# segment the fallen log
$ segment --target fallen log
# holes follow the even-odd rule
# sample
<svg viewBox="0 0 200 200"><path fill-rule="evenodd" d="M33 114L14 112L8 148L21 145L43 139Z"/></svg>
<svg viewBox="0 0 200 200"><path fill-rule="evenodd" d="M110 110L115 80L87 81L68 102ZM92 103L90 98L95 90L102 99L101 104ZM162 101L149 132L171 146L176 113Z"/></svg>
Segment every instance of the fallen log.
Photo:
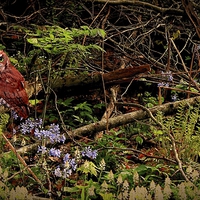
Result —
<svg viewBox="0 0 200 200"><path fill-rule="evenodd" d="M185 102L191 105L193 105L200 101L200 96L196 97L195 97L179 101L173 102L168 103L148 109L138 104L131 104L133 103L128 104L120 103L116 103L116 105L126 105L138 107L143 108L140 110L120 115L119 116L108 119L104 119L100 121L81 127L70 132L68 134L74 137L79 136L83 136L94 135L94 134L107 129L111 129L123 125L134 122L136 120L143 120L151 117L151 114L154 115L159 111L163 111L161 112L166 115L169 114L175 113L178 107L181 103Z"/></svg>
<svg viewBox="0 0 200 200"><path fill-rule="evenodd" d="M77 75L70 75L63 77L59 77L53 81L52 86L51 86L53 90L57 91L64 90L66 93L66 89L68 92L73 91L78 91L76 90L82 91L101 87L102 85L102 77L103 79L105 84L110 85L125 82L135 77L136 75L148 72L150 71L150 65L146 64L148 65L145 65L130 67L122 69L117 69L117 70L106 73L97 72L97 73Z"/></svg>
<svg viewBox="0 0 200 200"><path fill-rule="evenodd" d="M84 136L94 135L99 132L121 126L121 125L125 125L129 123L135 122L135 120L144 120L150 118L152 118L151 115L154 115L159 111L163 112L163 114L168 115L176 112L177 109L180 104L184 102L193 105L199 102L200 102L200 96L196 97L195 97L174 102L167 103L159 106L156 106L150 109L148 109L138 104L133 104L143 109L136 111L120 115L119 116L108 119L104 119L98 122L92 123L88 125L79 128L72 131L68 131L66 135L66 138L71 139L69 138ZM35 151L38 147L38 145L41 145L40 142L29 145L23 147L17 150L18 153L26 153L31 151L34 149ZM128 105L133 106L132 102L131 104L127 103L126 104L122 103L115 103L117 104L121 106L121 105L125 105L130 104ZM51 143L47 140L47 144Z"/></svg>

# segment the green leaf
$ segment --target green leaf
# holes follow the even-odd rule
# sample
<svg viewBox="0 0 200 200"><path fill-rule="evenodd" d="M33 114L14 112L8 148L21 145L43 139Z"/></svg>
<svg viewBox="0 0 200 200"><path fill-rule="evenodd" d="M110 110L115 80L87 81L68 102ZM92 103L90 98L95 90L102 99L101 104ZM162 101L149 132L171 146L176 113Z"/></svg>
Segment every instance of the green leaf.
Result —
<svg viewBox="0 0 200 200"><path fill-rule="evenodd" d="M78 171L81 171L86 174L90 174L89 173L95 176L97 176L97 169L96 171L97 168L95 164L93 162L89 161L86 160L83 165L80 166L80 168L78 168Z"/></svg>
<svg viewBox="0 0 200 200"><path fill-rule="evenodd" d="M98 193L102 196L103 200L114 200L115 198L114 194L110 193L106 193L108 192L104 193Z"/></svg>
<svg viewBox="0 0 200 200"><path fill-rule="evenodd" d="M3 50L7 48L4 46L5 45L0 44L0 49Z"/></svg>
<svg viewBox="0 0 200 200"><path fill-rule="evenodd" d="M32 44L38 44L38 39L36 38L28 38L27 41Z"/></svg>
<svg viewBox="0 0 200 200"><path fill-rule="evenodd" d="M138 144L142 144L143 142L143 138L139 136L136 137L136 141Z"/></svg>
<svg viewBox="0 0 200 200"><path fill-rule="evenodd" d="M147 103L146 106L147 108L151 108L154 107L154 104L150 103Z"/></svg>
<svg viewBox="0 0 200 200"><path fill-rule="evenodd" d="M102 109L100 108L105 107L105 104L104 103L100 103L95 105L94 104L94 108L97 108Z"/></svg>
<svg viewBox="0 0 200 200"><path fill-rule="evenodd" d="M18 60L12 57L10 57L10 59L11 63L15 65L20 63L18 61Z"/></svg>
<svg viewBox="0 0 200 200"><path fill-rule="evenodd" d="M99 35L103 38L105 38L106 34L106 32L102 29L98 29L98 31Z"/></svg>
<svg viewBox="0 0 200 200"><path fill-rule="evenodd" d="M161 130L154 130L154 134L157 135L163 135L163 131Z"/></svg>
<svg viewBox="0 0 200 200"><path fill-rule="evenodd" d="M75 100L73 98L69 98L64 101L61 100L57 102L60 104L67 107L68 106L70 106L72 101Z"/></svg>
<svg viewBox="0 0 200 200"><path fill-rule="evenodd" d="M78 192L81 190L76 187L64 187L64 192L70 192L68 193Z"/></svg>
<svg viewBox="0 0 200 200"><path fill-rule="evenodd" d="M190 91L198 93L198 90L192 87L191 86Z"/></svg>
<svg viewBox="0 0 200 200"><path fill-rule="evenodd" d="M138 174L142 174L141 175L145 173L146 173L147 169L147 166L145 165L139 165L136 169L136 172L137 170Z"/></svg>
<svg viewBox="0 0 200 200"><path fill-rule="evenodd" d="M38 99L33 99L35 100L29 100L29 103L34 106L40 102Z"/></svg>
<svg viewBox="0 0 200 200"><path fill-rule="evenodd" d="M54 40L55 38L53 34L51 32L49 35L51 40Z"/></svg>

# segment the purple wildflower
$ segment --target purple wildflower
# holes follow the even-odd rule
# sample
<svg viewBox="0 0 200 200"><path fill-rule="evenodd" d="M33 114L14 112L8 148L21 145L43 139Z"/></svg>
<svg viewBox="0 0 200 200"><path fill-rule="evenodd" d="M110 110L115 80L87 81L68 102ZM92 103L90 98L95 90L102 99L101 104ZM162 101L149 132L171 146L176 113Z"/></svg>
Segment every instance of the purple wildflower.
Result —
<svg viewBox="0 0 200 200"><path fill-rule="evenodd" d="M165 83L164 87L165 85L165 87L169 87L169 83Z"/></svg>
<svg viewBox="0 0 200 200"><path fill-rule="evenodd" d="M55 157L60 157L61 153L61 151L59 149L51 148L49 152L49 155Z"/></svg>
<svg viewBox="0 0 200 200"><path fill-rule="evenodd" d="M74 159L70 159L69 162L70 165L74 172L76 170L77 166L75 159L73 158Z"/></svg>
<svg viewBox="0 0 200 200"><path fill-rule="evenodd" d="M37 153L42 152L40 153L45 154L47 152L47 148L44 146L38 146L38 150Z"/></svg>
<svg viewBox="0 0 200 200"><path fill-rule="evenodd" d="M169 87L169 83L163 82L159 83L158 82L158 87L163 87L161 86L168 87Z"/></svg>
<svg viewBox="0 0 200 200"><path fill-rule="evenodd" d="M158 82L158 87L165 86L165 83L163 82L159 83Z"/></svg>
<svg viewBox="0 0 200 200"><path fill-rule="evenodd" d="M14 120L17 120L19 116L17 114L15 111L11 110L11 115Z"/></svg>
<svg viewBox="0 0 200 200"><path fill-rule="evenodd" d="M171 82L173 81L173 77L172 74L169 74L168 77L168 81L172 81Z"/></svg>
<svg viewBox="0 0 200 200"><path fill-rule="evenodd" d="M52 132L48 130L49 135L48 136L52 144L53 143L60 142L60 135L58 134L52 133Z"/></svg>
<svg viewBox="0 0 200 200"><path fill-rule="evenodd" d="M66 138L64 134L60 135L60 139L59 137L60 141L60 142L64 143L66 139Z"/></svg>
<svg viewBox="0 0 200 200"><path fill-rule="evenodd" d="M63 158L63 159L65 166L66 169L73 169L71 170L75 171L77 167L76 159L74 158L70 159L70 154L69 153L65 154L65 156Z"/></svg>
<svg viewBox="0 0 200 200"><path fill-rule="evenodd" d="M172 72L171 71L167 71L166 73L163 72L162 74L169 80L167 81L171 81L172 83L173 79Z"/></svg>
<svg viewBox="0 0 200 200"><path fill-rule="evenodd" d="M49 130L50 131L55 134L60 134L60 129L58 123L56 126L54 123L50 125Z"/></svg>
<svg viewBox="0 0 200 200"><path fill-rule="evenodd" d="M68 153L66 154L65 155L63 159L64 163L68 162L70 158L70 154Z"/></svg>
<svg viewBox="0 0 200 200"><path fill-rule="evenodd" d="M165 78L163 79L167 81L165 82L166 81L159 83L158 82L158 87L165 86L165 87L169 87L169 83L167 82L172 82L173 80L173 76L171 71L164 72L162 71L161 73L163 78Z"/></svg>
<svg viewBox="0 0 200 200"><path fill-rule="evenodd" d="M40 129L36 128L34 133L36 138L40 140L44 138L49 139L50 139L50 142L53 143L60 142L64 143L66 139L66 138L63 133L61 136L60 131L59 125L51 124L48 130L43 130L45 129L38 130Z"/></svg>
<svg viewBox="0 0 200 200"><path fill-rule="evenodd" d="M34 132L35 137L40 140L42 139L42 135L38 128L36 128Z"/></svg>
<svg viewBox="0 0 200 200"><path fill-rule="evenodd" d="M62 170L61 172L59 165L55 170L54 172L55 176L60 177L62 177Z"/></svg>
<svg viewBox="0 0 200 200"><path fill-rule="evenodd" d="M16 134L16 129L13 128L13 134Z"/></svg>
<svg viewBox="0 0 200 200"><path fill-rule="evenodd" d="M28 119L24 120L26 121L20 124L21 132L24 134L29 133L33 130L37 128L41 128L42 123L42 119L31 120L29 117Z"/></svg>
<svg viewBox="0 0 200 200"><path fill-rule="evenodd" d="M97 150L92 150L90 146L88 147L87 147L81 152L82 156L85 156L92 159L95 159L97 156L98 155Z"/></svg>

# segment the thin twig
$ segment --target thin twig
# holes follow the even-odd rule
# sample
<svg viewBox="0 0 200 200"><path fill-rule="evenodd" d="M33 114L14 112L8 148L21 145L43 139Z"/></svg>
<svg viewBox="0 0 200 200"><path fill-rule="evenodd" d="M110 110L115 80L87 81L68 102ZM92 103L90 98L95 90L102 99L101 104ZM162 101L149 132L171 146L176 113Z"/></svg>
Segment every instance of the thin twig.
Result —
<svg viewBox="0 0 200 200"><path fill-rule="evenodd" d="M178 54L182 64L185 71L188 75L189 78L193 85L194 83L195 87L199 90L197 91L200 91L200 89L198 85L193 79L190 75L190 74L186 66L180 53L174 42L172 38L170 38L170 40L174 47L177 53Z"/></svg>
<svg viewBox="0 0 200 200"><path fill-rule="evenodd" d="M16 150L4 134L3 132L2 135L5 140L8 144L11 150L17 157L24 167L27 168L28 171L38 183L41 187L43 190L44 188L44 187L42 183L34 173L31 169L26 163L24 159L20 156L20 154L16 152Z"/></svg>
<svg viewBox="0 0 200 200"><path fill-rule="evenodd" d="M138 154L141 154L148 158L152 158L165 160L173 163L176 163L176 161L165 157L163 155L162 157L160 156L151 155L147 154L146 153L136 149L130 148L113 147L106 147L106 146L102 148L107 149L113 149L119 151L125 152L127 151L131 151Z"/></svg>
<svg viewBox="0 0 200 200"><path fill-rule="evenodd" d="M173 148L173 149L177 163L178 163L179 169L181 173L187 182L188 180L189 182L189 180L184 172L182 167L182 163L180 159L179 158L178 153L176 149L175 139L174 138L170 132L169 135L170 136Z"/></svg>

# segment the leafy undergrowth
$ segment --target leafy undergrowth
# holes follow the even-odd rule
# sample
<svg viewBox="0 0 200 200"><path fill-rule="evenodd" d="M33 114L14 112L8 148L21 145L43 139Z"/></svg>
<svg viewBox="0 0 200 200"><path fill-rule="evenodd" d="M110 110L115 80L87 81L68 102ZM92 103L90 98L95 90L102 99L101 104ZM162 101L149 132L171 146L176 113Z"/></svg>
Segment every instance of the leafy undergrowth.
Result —
<svg viewBox="0 0 200 200"><path fill-rule="evenodd" d="M79 5L71 1L74 8L73 12L59 12L65 15L61 23L58 20L60 15L52 11L53 24L62 24L62 26L36 25L25 27L20 23L16 25L12 23L6 28L6 34L2 33L2 38L12 36L11 45L4 46L5 38L0 46L3 49L15 48L15 53L20 48L22 53L18 52L17 59L11 59L12 63L19 67L32 84L41 83L44 94L36 99L32 100L37 114L42 114L44 117L38 119L30 118L24 121L17 119L9 120L8 114L0 114L0 199L61 199L65 200L79 199L83 200L88 199L132 199L200 199L199 170L200 172L199 159L200 145L199 104L195 107L180 105L176 115L167 118L161 113L157 113L156 119L161 125L156 124L150 119L122 126L102 133L97 133L96 140L90 136L74 138L66 132L91 123L100 120L105 110L100 114L95 114L94 110L100 112L106 99L109 91L102 92L103 98L98 95L94 97L98 102L94 106L85 101L79 101L75 106L72 98L63 94L55 93L54 89L64 87L62 80L66 80L70 77L79 77L99 72L113 71L118 68L130 67L142 64L152 64L151 74L140 79L134 77L134 84L128 82L120 97L127 102L136 101L149 108L167 101L182 99L195 95L199 95L199 87L197 87L199 59L199 45L194 38L192 30L187 30L180 34L180 30L184 29L188 22L181 29L179 17L172 18L152 17L152 12L140 9L141 16L148 14L142 20L135 17L135 12L124 13L125 9L119 9L119 15L114 12L106 17L103 23L108 20L110 25L103 30L86 26L86 24L100 24L96 20L100 18L104 19L104 8L100 9L100 13L89 22L88 16L77 15L78 22L74 21L75 10L86 15ZM130 26L124 26L124 21L131 25L135 24L135 32L130 31ZM41 12L34 12L36 7L33 2L34 18L37 13L41 25ZM162 28L161 24L170 24L171 28L167 32ZM64 21L73 23L76 28L62 28L67 26ZM138 108L123 106L124 111L129 112ZM141 81L150 88L144 89L136 84ZM125 94L132 90L134 95L130 95L129 101L125 99ZM102 49L103 46L110 46L113 41L117 44L110 48ZM124 48L131 41L135 41L128 49ZM51 19L48 13L48 17L44 17L45 23ZM15 20L25 21L21 17L14 17ZM92 3L92 12L89 11L89 16L96 8ZM157 91L158 85L159 95L148 91ZM141 20L147 25L141 27ZM120 34L113 34L114 29ZM51 103L52 93L55 98ZM94 57L97 57L97 61L93 62ZM183 65L186 73L181 70ZM117 115L118 110L112 112ZM128 88L132 84L134 88ZM33 94L39 93L34 90ZM130 13L134 13L134 18ZM23 50L18 46L23 46ZM124 15L126 19L121 18ZM168 56L164 53L168 52Z"/></svg>
<svg viewBox="0 0 200 200"><path fill-rule="evenodd" d="M98 46L92 45L83 46L76 42L86 35L92 37L96 36L104 38L106 34L102 31L83 26L80 30L74 29L70 30L55 26L48 26L42 30L25 30L28 36L27 41L37 49L29 52L29 60L30 64L37 51L38 56L35 68L41 78L44 93L48 95L42 97L40 101L33 100L33 107L35 102L37 114L42 114L43 118L21 120L16 115L12 116L13 120L8 121L9 116L1 113L0 128L1 137L0 172L1 179L0 186L0 199L39 199L39 198L68 200L77 199L85 200L90 199L101 199L105 200L114 199L159 199L200 199L199 170L200 135L199 113L200 105L198 104L194 107L181 104L175 116L167 117L158 112L156 117L157 123L151 119L136 122L99 133L93 138L90 134L86 137L74 137L69 133L77 128L100 120L105 110L104 100L106 95L102 93L103 97L95 96L96 103L92 104L79 98L76 103L73 98L59 97L54 93L55 100L49 95L52 91L49 86L58 81L58 77L68 77L81 74L80 70L75 70L81 65L83 59L87 60L91 54L91 49L104 51ZM175 85L172 72L161 72L162 82L158 86L160 93L155 97L149 92L136 95L148 109L167 100L161 94L165 87L173 86L171 93L173 102L179 98L180 85ZM55 66L54 60L57 54L62 54L62 61ZM131 111L129 105L122 107L126 113ZM137 101L130 98L128 102ZM117 109L112 113L117 115ZM139 108L132 107L131 109L135 110ZM45 67L41 70L40 65ZM88 74L87 70L82 73ZM189 83L187 87L191 88Z"/></svg>
<svg viewBox="0 0 200 200"><path fill-rule="evenodd" d="M68 139L68 135L60 128L59 124L55 124L43 125L42 119L28 119L24 121L16 118L7 128L9 131L12 126L12 131L8 132L2 131L8 121L7 114L2 114L1 132L0 187L0 195L1 199L36 199L40 197L51 199L105 199L200 199L199 171L200 167L198 163L199 142L199 124L198 120L199 104L194 108L190 107L185 110L185 104L181 104L176 115L167 119L159 112L157 118L168 129L159 129L151 120L141 123L135 123L113 129L103 134L99 134L98 140L93 140L83 137L78 139L74 138ZM175 136L176 144L176 151L174 151L173 143L169 136L169 132ZM177 160L177 156L181 159L180 164ZM88 110L89 104L84 103ZM9 140L4 140L4 134ZM13 147L15 151L9 151ZM26 165L21 161L26 161Z"/></svg>

